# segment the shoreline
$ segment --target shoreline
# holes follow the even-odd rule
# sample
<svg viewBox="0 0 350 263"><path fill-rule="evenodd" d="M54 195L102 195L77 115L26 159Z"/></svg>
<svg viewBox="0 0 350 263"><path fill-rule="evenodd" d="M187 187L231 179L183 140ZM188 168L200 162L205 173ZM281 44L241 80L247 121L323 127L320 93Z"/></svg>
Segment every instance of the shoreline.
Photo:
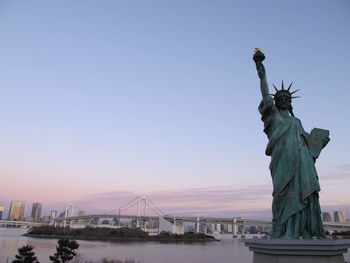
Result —
<svg viewBox="0 0 350 263"><path fill-rule="evenodd" d="M97 241L101 241L124 242L153 242L176 243L178 242L195 243L213 242L214 241L219 242L220 240L215 238L201 239L178 238L160 238L156 236L146 237L142 238L136 237L107 237L109 236L103 237L82 236L60 235L44 235L34 234L25 233L23 236L35 238L50 239L72 239L76 240Z"/></svg>

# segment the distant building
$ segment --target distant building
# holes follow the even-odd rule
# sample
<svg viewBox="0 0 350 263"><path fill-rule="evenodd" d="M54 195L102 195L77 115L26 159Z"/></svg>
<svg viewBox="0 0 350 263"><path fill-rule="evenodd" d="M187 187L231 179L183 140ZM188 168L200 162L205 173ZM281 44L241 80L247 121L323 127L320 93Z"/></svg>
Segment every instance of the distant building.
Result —
<svg viewBox="0 0 350 263"><path fill-rule="evenodd" d="M222 224L222 232L227 233L231 233L233 232L233 228L232 224Z"/></svg>
<svg viewBox="0 0 350 263"><path fill-rule="evenodd" d="M0 205L0 220L2 220L3 214L5 207L4 205Z"/></svg>
<svg viewBox="0 0 350 263"><path fill-rule="evenodd" d="M344 222L346 221L345 214L343 211L336 211L333 213L334 217L334 222Z"/></svg>
<svg viewBox="0 0 350 263"><path fill-rule="evenodd" d="M57 210L51 210L50 215L50 219L53 219L57 217Z"/></svg>
<svg viewBox="0 0 350 263"><path fill-rule="evenodd" d="M60 218L64 218L65 216L65 211L64 211L60 213L58 217Z"/></svg>
<svg viewBox="0 0 350 263"><path fill-rule="evenodd" d="M40 203L33 203L32 207L32 211L31 216L32 217L34 222L38 222L40 220L41 216L42 204Z"/></svg>
<svg viewBox="0 0 350 263"><path fill-rule="evenodd" d="M43 216L41 220L43 223L49 223L51 218L50 216Z"/></svg>
<svg viewBox="0 0 350 263"><path fill-rule="evenodd" d="M28 222L33 222L33 220L34 222L33 217L29 216L25 216L20 220Z"/></svg>
<svg viewBox="0 0 350 263"><path fill-rule="evenodd" d="M86 214L85 211L79 211L78 214L78 216L84 216Z"/></svg>
<svg viewBox="0 0 350 263"><path fill-rule="evenodd" d="M21 220L24 218L25 206L25 202L17 201L11 201L11 203L9 211L8 219L11 220Z"/></svg>
<svg viewBox="0 0 350 263"><path fill-rule="evenodd" d="M322 214L322 218L323 222L334 222L334 218L332 213L327 212L323 212Z"/></svg>

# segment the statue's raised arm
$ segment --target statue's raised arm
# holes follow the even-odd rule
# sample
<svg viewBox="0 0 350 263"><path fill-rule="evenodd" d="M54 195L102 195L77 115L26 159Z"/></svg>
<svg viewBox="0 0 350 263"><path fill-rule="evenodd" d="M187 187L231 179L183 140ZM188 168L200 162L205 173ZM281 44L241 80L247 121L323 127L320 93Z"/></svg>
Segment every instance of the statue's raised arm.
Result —
<svg viewBox="0 0 350 263"><path fill-rule="evenodd" d="M265 58L265 56L260 49L256 48L255 51L255 55L254 53L253 59L255 62L258 73L258 75L260 79L260 85L262 96L264 103L267 103L268 100L271 99L269 92L269 88L268 87L266 73L265 68L262 62Z"/></svg>

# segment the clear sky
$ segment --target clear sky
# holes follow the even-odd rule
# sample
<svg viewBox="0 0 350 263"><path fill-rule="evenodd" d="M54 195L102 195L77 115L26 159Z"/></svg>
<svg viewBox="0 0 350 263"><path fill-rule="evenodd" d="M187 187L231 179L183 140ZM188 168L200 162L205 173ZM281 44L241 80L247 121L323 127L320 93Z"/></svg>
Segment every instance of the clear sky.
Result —
<svg viewBox="0 0 350 263"><path fill-rule="evenodd" d="M43 1L11 1L2 0L0 4L0 165L1 182L0 201L8 207L10 200L27 201L27 215L30 211L32 202L43 202L45 213L51 209L62 209L65 202L72 202L88 212L100 212L110 210L123 204L139 194L146 195L167 213L200 215L270 217L272 185L268 168L269 158L264 153L267 141L257 108L260 101L259 81L252 57L254 48L259 47L264 51L269 84L274 83L279 86L282 79L288 84L292 81L301 98L293 101L295 115L302 120L305 130L309 131L314 127L330 129L331 141L321 154L317 164L322 189L320 199L324 212L340 209L350 212L350 142L349 138L350 58L350 2L346 0L274 1L155 0L143 1Z"/></svg>

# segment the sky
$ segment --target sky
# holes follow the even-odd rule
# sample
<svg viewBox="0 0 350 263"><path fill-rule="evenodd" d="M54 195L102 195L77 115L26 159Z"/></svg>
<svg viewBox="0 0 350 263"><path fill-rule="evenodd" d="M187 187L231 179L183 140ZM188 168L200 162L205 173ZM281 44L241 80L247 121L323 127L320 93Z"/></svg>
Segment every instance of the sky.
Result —
<svg viewBox="0 0 350 263"><path fill-rule="evenodd" d="M264 154L267 141L257 108L261 99L259 80L252 57L255 48L260 47L267 57L264 62L271 91L272 83L280 87L282 79L287 85L291 82L301 98L293 100L294 114L302 121L304 129L308 131L315 127L330 130L331 141L323 151L316 164L321 185L320 200L323 211L344 210L350 218L350 176L349 103L350 93L349 50L350 2L346 0L328 1L324 0L268 1L161 0L47 1L42 0L20 1L1 0L0 5L0 168L1 181L0 202L8 208L11 200L26 201L28 216L33 202L43 202L44 216L52 209L62 210L66 202L72 202L79 209L92 213L108 211L121 206L139 195L146 196L167 214L185 215L242 216L253 218L271 218L272 188L268 157Z"/></svg>

